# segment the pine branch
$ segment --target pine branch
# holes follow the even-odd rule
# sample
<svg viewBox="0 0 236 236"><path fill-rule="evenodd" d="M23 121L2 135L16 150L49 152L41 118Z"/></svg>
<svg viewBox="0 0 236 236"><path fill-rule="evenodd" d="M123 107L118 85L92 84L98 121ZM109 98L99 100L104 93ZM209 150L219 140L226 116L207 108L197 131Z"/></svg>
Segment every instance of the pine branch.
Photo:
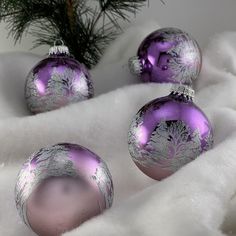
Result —
<svg viewBox="0 0 236 236"><path fill-rule="evenodd" d="M68 0L66 1L67 5L67 14L69 19L70 27L70 28L73 33L76 27L75 23L76 21L75 13L74 10L75 10L74 5L74 1L72 0Z"/></svg>
<svg viewBox="0 0 236 236"><path fill-rule="evenodd" d="M118 34L123 31L120 25L122 21L129 21L131 15L134 14L144 6L147 0L73 0L0 0L0 21L7 22L9 33L14 39L15 43L19 42L24 34L28 34L33 35L36 39L34 43L34 48L43 44L52 45L55 40L59 38L62 39L76 59L83 63L90 68L98 63L104 51L110 42L116 38Z"/></svg>

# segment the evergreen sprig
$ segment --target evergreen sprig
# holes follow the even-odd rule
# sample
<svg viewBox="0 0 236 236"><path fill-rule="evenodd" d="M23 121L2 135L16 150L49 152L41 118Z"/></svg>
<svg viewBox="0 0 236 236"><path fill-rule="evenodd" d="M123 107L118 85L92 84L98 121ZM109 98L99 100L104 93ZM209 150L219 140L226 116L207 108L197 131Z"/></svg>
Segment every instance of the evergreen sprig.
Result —
<svg viewBox="0 0 236 236"><path fill-rule="evenodd" d="M90 68L97 64L105 49L111 40L115 39L118 34L122 32L120 24L123 21L128 21L131 13L135 14L148 0L0 0L0 21L4 21L8 23L9 34L13 37L15 42L20 41L25 32L36 37L34 47L45 44L52 45L56 39L62 39L76 59L83 63Z"/></svg>

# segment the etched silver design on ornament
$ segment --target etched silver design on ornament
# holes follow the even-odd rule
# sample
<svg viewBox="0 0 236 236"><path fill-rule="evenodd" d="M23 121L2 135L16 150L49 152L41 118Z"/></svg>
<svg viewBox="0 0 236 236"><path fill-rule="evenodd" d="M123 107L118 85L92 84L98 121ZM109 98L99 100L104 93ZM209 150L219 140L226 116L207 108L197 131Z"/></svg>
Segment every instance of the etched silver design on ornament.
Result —
<svg viewBox="0 0 236 236"><path fill-rule="evenodd" d="M167 53L171 55L171 57L169 63L169 68L173 71L173 75L172 79L177 82L182 83L187 83L191 84L193 80L197 79L198 75L200 71L201 63L201 53L197 53L195 49L199 49L199 47L196 41L189 35L188 34L177 29L172 28L170 29L168 28L169 31L162 34L164 39L164 41L170 41L177 42L177 45L173 47ZM187 63L182 60L188 60L191 62Z"/></svg>
<svg viewBox="0 0 236 236"><path fill-rule="evenodd" d="M142 65L140 60L138 56L134 56L130 58L128 62L129 68L131 73L135 75L140 76L142 72Z"/></svg>
<svg viewBox="0 0 236 236"><path fill-rule="evenodd" d="M204 140L205 142L204 151L208 151L209 150L213 147L214 143L214 139L213 134L211 131L205 138Z"/></svg>
<svg viewBox="0 0 236 236"><path fill-rule="evenodd" d="M48 82L45 93L44 95L40 95L36 86L37 82L39 78L38 74L31 71L27 78L25 90L25 96L28 106L31 111L36 112L43 110L44 111L48 111L59 108L61 107L61 103L66 104L74 103L85 100L90 96L90 91L92 91L92 82L88 81L84 73L82 71L79 79L77 72L67 67L63 72L58 73L55 67L52 72L50 80Z"/></svg>
<svg viewBox="0 0 236 236"><path fill-rule="evenodd" d="M68 157L69 149L63 146L57 145L55 146L41 149L39 152L34 153L24 165L18 176L18 180L16 184L15 191L15 198L16 206L21 217L27 226L28 225L30 227L27 217L26 212L26 202L29 197L33 191L37 188L42 181L50 177L68 176L73 177L77 177L77 173L73 163Z"/></svg>
<svg viewBox="0 0 236 236"><path fill-rule="evenodd" d="M97 185L99 188L100 192L104 198L105 200L105 208L109 208L112 206L114 195L112 178L111 174L106 164L102 161L99 166L96 170L95 174L92 177L92 179L96 181Z"/></svg>
<svg viewBox="0 0 236 236"><path fill-rule="evenodd" d="M140 123L140 116L138 115L136 120L133 121L129 134L129 150L132 157L135 162L143 166L149 166L158 164L162 168L174 172L181 168L184 165L190 162L198 157L202 153L201 146L201 138L198 129L192 132L190 128L182 121L163 121L159 123L151 135L149 142L144 146L146 147L141 147L137 142L137 138L139 134L139 127L142 123ZM205 139L206 145L207 148L211 148L213 144L213 138L211 133L208 138Z"/></svg>
<svg viewBox="0 0 236 236"><path fill-rule="evenodd" d="M133 160L139 160L143 158L143 150L138 143L138 138L140 134L140 130L139 127L142 126L143 122L140 112L139 112L133 120L130 127L128 134L128 145L129 153L130 153Z"/></svg>

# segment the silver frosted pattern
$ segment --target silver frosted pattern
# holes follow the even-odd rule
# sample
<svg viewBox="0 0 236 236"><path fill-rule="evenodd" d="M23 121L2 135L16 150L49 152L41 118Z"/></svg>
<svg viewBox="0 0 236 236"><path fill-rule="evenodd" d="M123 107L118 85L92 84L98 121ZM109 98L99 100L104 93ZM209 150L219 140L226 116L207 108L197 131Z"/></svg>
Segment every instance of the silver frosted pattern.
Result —
<svg viewBox="0 0 236 236"><path fill-rule="evenodd" d="M199 61L201 61L201 54L197 54L195 49L199 47L195 40L191 39L191 37L185 33L181 33L177 31L175 37L173 37L173 35L166 34L165 36L167 40L174 40L180 43L177 44L177 45L167 52L173 57L171 57L169 65L174 74L175 75L171 78L174 80L180 83L186 83L186 82L190 85L192 80L197 78L200 70L200 66ZM191 61L192 63L185 63L185 60ZM196 64L193 66L192 62ZM182 55L183 53L184 51L184 55ZM185 39L187 40L182 40ZM198 68L197 70L195 69Z"/></svg>
<svg viewBox="0 0 236 236"><path fill-rule="evenodd" d="M80 74L79 83L78 82L78 74L73 70L69 68L65 69L64 71L59 73L55 67L52 72L51 77L47 84L45 93L42 97L39 92L39 88L36 85L40 86L40 80L37 73L36 74L32 71L27 78L26 91L25 90L27 103L31 111L37 111L43 109L47 111L61 107L63 105L74 103L88 99L90 91L87 86L87 79L83 73Z"/></svg>
<svg viewBox="0 0 236 236"><path fill-rule="evenodd" d="M112 179L112 177L108 169L107 165L103 162L101 162L99 166L99 168L97 168L95 174L92 178L96 181L99 188L103 196L104 196L106 208L110 208L112 206L114 195Z"/></svg>

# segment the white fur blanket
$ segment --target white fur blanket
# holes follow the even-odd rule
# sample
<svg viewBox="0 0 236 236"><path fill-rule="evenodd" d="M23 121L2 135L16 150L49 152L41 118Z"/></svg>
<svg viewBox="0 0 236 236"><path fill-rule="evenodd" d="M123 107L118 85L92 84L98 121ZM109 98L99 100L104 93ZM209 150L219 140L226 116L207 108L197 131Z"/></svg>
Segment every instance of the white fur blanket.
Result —
<svg viewBox="0 0 236 236"><path fill-rule="evenodd" d="M0 56L0 206L0 236L30 236L34 235L20 220L16 211L14 201L14 188L16 176L21 165L30 154L41 147L61 142L69 142L78 143L94 151L106 161L113 175L115 190L115 201L113 207L100 216L92 219L73 231L64 235L69 236L184 236L207 236L236 235L236 202L233 198L236 190L236 41L236 33L232 32L216 36L211 42L204 54L203 70L196 85L197 93L196 103L204 110L213 124L215 136L215 144L214 149L204 154L169 178L161 182L153 181L140 172L131 160L127 147L127 131L132 118L139 108L152 99L168 94L170 84L137 84L138 80L129 74L127 66L127 59L134 54L140 42L148 33L157 28L156 24L151 24L147 27L133 27L112 44L101 62L92 72L95 88L97 95L94 99L76 104L54 111L43 114L32 116L27 112L23 95L24 81L27 73L40 58L33 55L25 54L6 54Z"/></svg>

